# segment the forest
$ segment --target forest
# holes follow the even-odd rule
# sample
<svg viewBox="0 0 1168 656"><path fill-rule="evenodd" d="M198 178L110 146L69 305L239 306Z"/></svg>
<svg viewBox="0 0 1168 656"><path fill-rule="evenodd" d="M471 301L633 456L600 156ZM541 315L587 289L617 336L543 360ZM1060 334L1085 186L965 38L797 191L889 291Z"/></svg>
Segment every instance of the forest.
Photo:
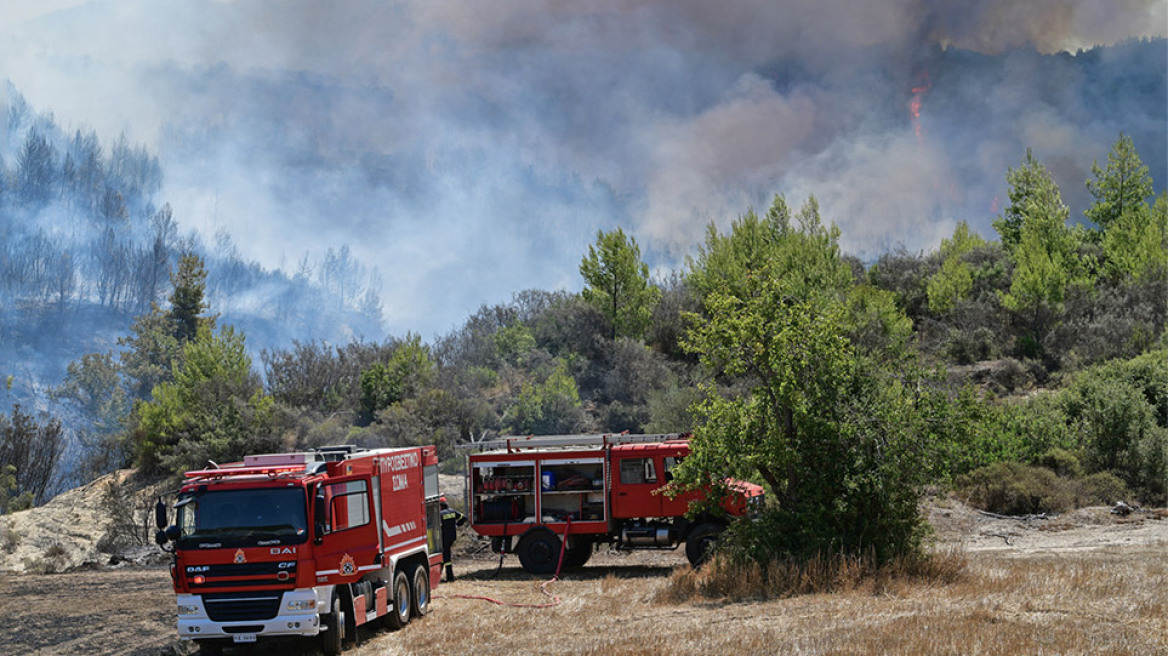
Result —
<svg viewBox="0 0 1168 656"><path fill-rule="evenodd" d="M436 443L451 472L459 468L454 446L501 434L604 432L693 432L694 454L681 466L677 486L702 485L733 475L765 483L773 511L750 530L766 531L769 541L743 535L745 549L785 553L868 547L888 556L913 549L921 537L915 499L926 485L961 491L975 506L1010 514L1056 512L1091 503L1163 503L1168 489L1168 194L1159 194L1131 139L1122 133L1085 185L1094 201L1082 217L1072 217L1045 164L1028 150L1004 174L1010 193L990 239L962 224L932 252L893 250L868 263L839 249L840 233L812 196L794 205L778 194L766 209L747 208L723 231L711 222L703 242L680 270L651 277L636 240L619 226L580 246L581 293L525 289L504 304L484 305L455 330L428 343L415 334L365 341L380 323L379 292L365 268L342 249L290 276L246 263L225 233L213 246L180 234L171 207L152 204L162 173L154 157L121 139L106 150L91 132L68 134L18 101L9 110L9 142L20 144L14 162L0 161L0 342L27 344L6 367L51 341L82 340L99 348L73 361L41 395L48 411L14 405L0 416L0 512L43 502L56 491L126 466L156 478L254 453L345 443L373 447ZM276 323L286 332L253 358L249 336ZM61 335L86 324L102 336ZM9 396L17 380L4 374ZM243 308L249 294L263 300Z"/></svg>

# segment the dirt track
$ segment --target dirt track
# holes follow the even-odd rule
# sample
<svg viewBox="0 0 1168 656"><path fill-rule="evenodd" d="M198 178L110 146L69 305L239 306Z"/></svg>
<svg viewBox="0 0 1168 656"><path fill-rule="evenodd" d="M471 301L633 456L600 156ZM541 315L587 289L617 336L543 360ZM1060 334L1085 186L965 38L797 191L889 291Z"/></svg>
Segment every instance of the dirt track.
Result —
<svg viewBox="0 0 1168 656"><path fill-rule="evenodd" d="M48 575L0 573L0 654L110 654L144 656L159 654L184 655L198 652L192 645L178 641L174 630L173 600L167 568L156 566L84 571ZM1141 513L1125 518L1111 515L1106 508L1080 510L1060 518L1024 521L989 518L959 504L943 503L929 510L939 546L959 546L968 553L1008 559L1048 557L1052 554L1073 554L1087 558L1131 550L1156 550L1168 545L1168 520L1160 520L1161 513ZM556 584L576 597L586 596L592 588L612 578L663 581L685 559L677 552L645 552L622 556L599 553L577 578L581 581ZM443 593L515 595L518 589L528 596L525 602L545 601L512 558L498 578L491 578L498 561L493 557L463 558L458 565L465 578L436 592ZM357 656L398 653L413 627L402 633L362 632L362 643L349 648ZM316 654L315 645L283 642L237 652L256 654ZM425 620L432 627L459 619L442 617L444 604L448 613L466 612L468 601L436 599L433 615ZM469 538L463 539L462 546L471 547ZM685 612L685 605L669 612ZM713 612L704 607L692 612Z"/></svg>

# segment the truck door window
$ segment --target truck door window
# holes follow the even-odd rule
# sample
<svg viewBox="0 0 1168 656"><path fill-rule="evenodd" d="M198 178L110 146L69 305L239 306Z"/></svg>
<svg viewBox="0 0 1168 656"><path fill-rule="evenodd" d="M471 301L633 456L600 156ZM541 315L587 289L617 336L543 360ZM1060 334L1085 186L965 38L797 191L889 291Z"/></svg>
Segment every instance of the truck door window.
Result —
<svg viewBox="0 0 1168 656"><path fill-rule="evenodd" d="M325 486L325 497L330 499L329 508L329 525L332 532L340 531L366 525L370 520L369 505L366 482L361 480L332 484Z"/></svg>
<svg viewBox="0 0 1168 656"><path fill-rule="evenodd" d="M655 466L652 458L627 458L620 461L620 475L622 484L656 483L657 479Z"/></svg>
<svg viewBox="0 0 1168 656"><path fill-rule="evenodd" d="M677 466L681 464L683 457L677 456L665 456L663 466L664 477L666 482L670 482L674 479L673 471Z"/></svg>

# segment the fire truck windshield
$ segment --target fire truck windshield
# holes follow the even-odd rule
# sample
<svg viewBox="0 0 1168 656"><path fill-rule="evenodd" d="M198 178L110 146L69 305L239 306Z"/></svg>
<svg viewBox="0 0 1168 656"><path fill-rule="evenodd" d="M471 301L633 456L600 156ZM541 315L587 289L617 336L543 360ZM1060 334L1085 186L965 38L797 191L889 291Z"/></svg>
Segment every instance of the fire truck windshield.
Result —
<svg viewBox="0 0 1168 656"><path fill-rule="evenodd" d="M200 548L280 545L303 543L307 537L306 502L303 487L281 487L207 491L202 493L192 492L180 495L177 505L177 524L181 533L176 545L180 548Z"/></svg>

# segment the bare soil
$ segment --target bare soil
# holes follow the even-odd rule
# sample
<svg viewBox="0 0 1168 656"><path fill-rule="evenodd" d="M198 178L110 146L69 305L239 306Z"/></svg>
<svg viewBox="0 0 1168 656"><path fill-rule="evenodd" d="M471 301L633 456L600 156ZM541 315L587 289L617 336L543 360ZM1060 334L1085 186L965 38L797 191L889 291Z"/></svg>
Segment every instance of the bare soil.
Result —
<svg viewBox="0 0 1168 656"><path fill-rule="evenodd" d="M1168 652L1168 571L1160 556L1168 542L1168 524L1162 511L1138 511L1126 517L1112 514L1108 508L1088 508L1050 519L1003 519L986 516L953 500L933 500L927 508L936 547L966 553L971 574L966 582L949 586L922 585L747 603L704 602L668 603L660 600L673 572L686 566L682 551L597 553L587 566L546 587L562 603L545 609L498 605L477 597L518 604L543 604L552 601L539 590L543 578L524 573L511 555L502 564L469 534L460 538L456 569L460 579L437 589L431 614L399 631L363 630L347 652L359 656L394 654L572 653L617 654L780 653L833 654L892 653L1079 653L1146 654ZM0 519L0 526L21 526L20 557L0 561L9 571L0 574L0 654L69 654L188 655L198 649L177 639L167 564L146 558L113 558L91 546L61 555L79 535L94 533L79 516L56 526L24 516L39 509ZM284 641L227 652L255 654L318 654L315 643ZM21 563L46 563L51 546L67 572L43 574ZM65 537L53 539L36 534L38 524Z"/></svg>

